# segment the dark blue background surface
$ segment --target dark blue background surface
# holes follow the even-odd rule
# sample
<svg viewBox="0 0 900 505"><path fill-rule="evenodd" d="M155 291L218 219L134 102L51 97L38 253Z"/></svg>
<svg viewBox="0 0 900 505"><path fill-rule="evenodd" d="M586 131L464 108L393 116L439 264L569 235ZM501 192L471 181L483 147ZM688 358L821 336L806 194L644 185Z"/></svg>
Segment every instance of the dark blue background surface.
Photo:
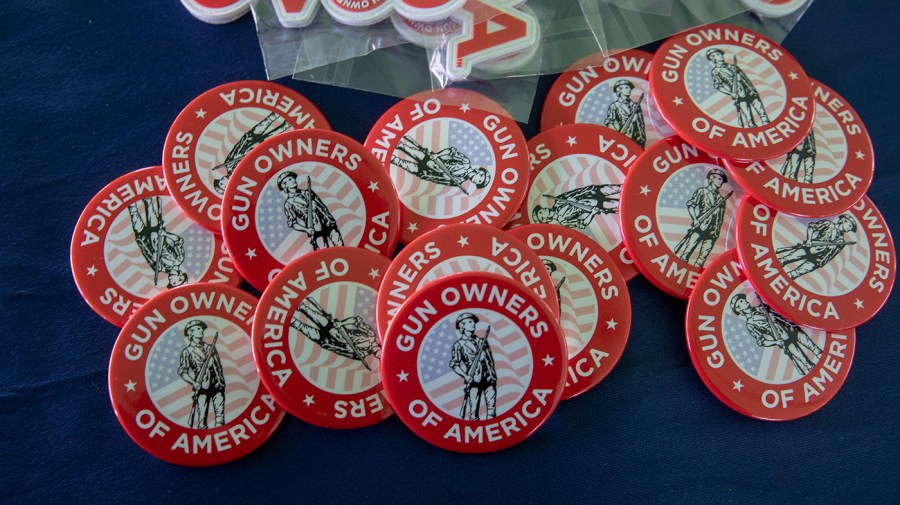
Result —
<svg viewBox="0 0 900 505"><path fill-rule="evenodd" d="M251 18L227 26L209 26L190 17L177 1L14 1L0 4L0 123L2 131L0 198L2 357L0 380L0 498L24 503L66 498L87 502L176 501L183 503L318 502L469 503L621 502L714 503L897 503L900 499L898 380L900 296L895 295L876 318L859 329L856 358L846 385L830 404L807 418L787 423L758 422L731 411L706 390L690 363L682 333L685 304L664 295L641 278L630 283L635 319L628 348L617 367L605 381L583 397L562 404L546 426L528 441L501 453L473 457L445 452L418 439L395 418L362 431L342 432L317 429L289 417L268 443L246 458L218 468L190 469L166 464L144 453L121 429L110 406L106 384L107 362L118 330L90 311L75 289L68 263L69 241L81 209L100 188L123 172L159 163L166 130L183 106L204 90L232 79L266 78ZM871 132L878 162L870 196L895 228L900 225L900 134L897 86L899 2L818 0L784 43L810 74L834 88L856 108ZM284 80L319 105L335 129L360 140L394 98ZM524 129L527 137L537 133L537 116ZM553 79L544 78L536 110Z"/></svg>

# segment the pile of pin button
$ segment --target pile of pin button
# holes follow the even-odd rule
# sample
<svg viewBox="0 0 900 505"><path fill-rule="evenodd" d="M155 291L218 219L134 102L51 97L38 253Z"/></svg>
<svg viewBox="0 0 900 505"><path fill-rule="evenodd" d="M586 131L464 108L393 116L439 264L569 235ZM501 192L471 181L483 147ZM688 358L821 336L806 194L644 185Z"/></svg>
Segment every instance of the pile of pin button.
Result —
<svg viewBox="0 0 900 505"><path fill-rule="evenodd" d="M636 50L579 61L555 83L544 107L541 133L526 143L519 127L499 105L474 92L453 89L412 95L383 114L363 144L333 131L317 108L288 87L243 80L213 88L190 103L175 120L164 146L163 165L131 172L110 183L87 205L72 238L72 270L83 297L97 313L122 329L110 359L109 387L114 410L129 436L154 456L181 465L214 465L237 459L265 442L287 412L314 425L343 429L371 426L395 413L412 431L436 446L460 452L488 452L519 443L543 424L559 402L586 392L610 373L625 348L632 319L627 280L641 272L666 292L688 300L687 337L692 359L704 383L732 409L758 418L786 420L810 413L833 397L846 375L853 352L854 328L871 318L887 297L894 280L893 242L882 218L864 195L872 175L872 148L862 123L834 91L806 78L801 68L775 43L740 28L718 25L688 31L665 42L655 56ZM263 293L259 299L235 287L242 278ZM808 163L809 152L828 162Z"/></svg>

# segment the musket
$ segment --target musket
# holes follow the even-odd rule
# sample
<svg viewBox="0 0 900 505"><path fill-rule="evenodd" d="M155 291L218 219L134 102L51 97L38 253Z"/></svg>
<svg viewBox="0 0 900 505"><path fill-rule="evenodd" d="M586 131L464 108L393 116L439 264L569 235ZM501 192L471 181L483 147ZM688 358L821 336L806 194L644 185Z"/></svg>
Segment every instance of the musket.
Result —
<svg viewBox="0 0 900 505"><path fill-rule="evenodd" d="M313 205L311 183L311 178L308 174L307 179L307 201L306 224L307 232L311 237L313 233L312 224L312 215Z"/></svg>
<svg viewBox="0 0 900 505"><path fill-rule="evenodd" d="M736 58L733 54L733 73L731 86L731 90L733 102L735 106L739 121L741 127L744 127L746 122L744 118L744 114L739 105L738 106L737 87L737 78L740 71L737 65Z"/></svg>
<svg viewBox="0 0 900 505"><path fill-rule="evenodd" d="M542 196L553 200L576 208L590 213L598 213L602 211L599 208L579 202L547 194L543 194Z"/></svg>
<svg viewBox="0 0 900 505"><path fill-rule="evenodd" d="M783 351L789 358L797 370L801 375L805 375L804 371L801 368L792 352L788 350L788 346L783 339L779 339L774 322L771 317L770 310L768 306L763 303L758 294L754 293L766 318L771 332L774 339L779 342L779 347L781 347Z"/></svg>
<svg viewBox="0 0 900 505"><path fill-rule="evenodd" d="M193 428L195 418L197 411L199 390L202 385L202 380L208 369L219 334L217 331L212 342L212 343L208 349L202 366L195 378L195 379L198 384L197 388L192 395L192 409L189 418L189 427Z"/></svg>
<svg viewBox="0 0 900 505"><path fill-rule="evenodd" d="M561 287L566 280L566 277L564 276L555 287L555 289L557 292L558 293Z"/></svg>
<svg viewBox="0 0 900 505"><path fill-rule="evenodd" d="M372 370L371 368L365 360L366 355L363 354L355 344L350 336L344 328L338 324L338 321L329 313L322 308L314 299L310 298L309 301L317 308L320 313L326 317L331 325L338 330L338 334L343 342L350 350L357 360L361 362L368 371Z"/></svg>
<svg viewBox="0 0 900 505"><path fill-rule="evenodd" d="M157 213L157 232L158 236L157 247L155 251L155 259L153 268L154 272L154 286L158 285L158 280L159 266L161 259L163 243L164 243L163 235L162 231L163 227L163 223L161 209L161 199L157 195L156 199ZM147 215L148 221L149 226L149 215Z"/></svg>
<svg viewBox="0 0 900 505"><path fill-rule="evenodd" d="M470 193L463 187L461 182L450 172L440 159L436 157L432 157L430 161L432 161L451 183L453 185L460 189L464 194L469 195ZM425 150L428 150L421 146L414 140L405 135L403 138L408 141Z"/></svg>
<svg viewBox="0 0 900 505"><path fill-rule="evenodd" d="M776 249L776 255L781 254L795 250L804 248L819 247L839 247L843 248L845 246L858 244L854 241L842 242L818 241L813 241L805 242L794 245Z"/></svg>
<svg viewBox="0 0 900 505"><path fill-rule="evenodd" d="M724 205L727 200L733 195L734 191L732 190L724 197L716 201L716 203L708 209L702 213L699 217L695 219L693 224L686 233L684 238L675 246L674 251L676 255L680 253L678 252L686 245L687 241L692 234L696 232L697 228L715 211L717 211L719 207Z"/></svg>
<svg viewBox="0 0 900 505"><path fill-rule="evenodd" d="M485 349L487 346L487 340L490 334L491 328L492 327L488 326L478 352L476 355L470 368L473 369L477 366L480 366L480 361ZM463 401L461 406L460 419L465 419L466 409L468 405L468 397L471 387L471 382L465 385ZM470 376L474 379L474 373L471 373Z"/></svg>
<svg viewBox="0 0 900 505"><path fill-rule="evenodd" d="M639 111L640 109L639 107L644 97L644 93L641 93L640 97L635 103L636 106L629 115L623 122L621 127L620 132L624 132L634 119Z"/></svg>

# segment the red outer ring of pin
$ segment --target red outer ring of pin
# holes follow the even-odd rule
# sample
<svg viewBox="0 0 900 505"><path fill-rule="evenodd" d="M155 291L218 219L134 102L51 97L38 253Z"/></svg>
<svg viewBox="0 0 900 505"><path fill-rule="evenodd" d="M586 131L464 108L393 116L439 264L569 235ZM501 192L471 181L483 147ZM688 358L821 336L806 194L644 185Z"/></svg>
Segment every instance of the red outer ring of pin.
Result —
<svg viewBox="0 0 900 505"><path fill-rule="evenodd" d="M450 259L472 256L494 262L512 278L517 280L530 289L544 302L555 316L559 316L559 307L552 280L538 256L513 235L495 228L471 224L454 224L444 226L423 235L402 249L393 260L384 275L383 289L378 294L376 314L379 335L386 335L393 316L409 296L425 284L420 280L439 264Z"/></svg>
<svg viewBox="0 0 900 505"><path fill-rule="evenodd" d="M845 242L859 242L842 247L838 255L819 267L799 276L817 274L810 280L791 279L788 273L807 264L800 256L797 245L806 238L804 231L813 223L828 221L836 222L837 216L820 219L802 219L772 210L748 194L741 203L737 217L737 251L748 278L764 301L789 318L805 326L834 331L860 326L876 315L889 297L896 275L895 246L886 222L871 200L865 196L845 213L856 221L857 233L843 233ZM811 289L810 282L827 282L829 296ZM855 274L861 262L868 262L868 267L864 273ZM834 287L853 284L852 288L839 293ZM789 242L774 243L784 235L794 238ZM777 254L776 249L792 248L796 255L787 251ZM869 249L858 253L853 252L864 245ZM832 280L816 279L819 275L825 275ZM788 269L781 265L782 259L788 262ZM777 226L776 233L770 231Z"/></svg>
<svg viewBox="0 0 900 505"><path fill-rule="evenodd" d="M363 390L350 393L329 391L320 387L301 371L294 356L308 346L316 347L317 344L291 331L292 316L304 300L317 290L335 283L354 283L370 288L374 299L390 261L382 255L358 248L346 247L334 247L316 251L291 262L273 280L262 295L252 335L254 357L262 381L278 403L295 417L320 427L339 429L352 429L373 425L389 417L393 413L385 398L380 382ZM366 363L372 368L371 372L362 372L364 366L338 355L325 357L339 360L342 365L338 368L310 365L327 373L338 374L353 366L364 374L378 374L378 359L366 355ZM336 307L321 299L317 302L327 311ZM370 321L362 321L375 330L374 318ZM333 316L340 321L351 316L344 312L343 316ZM355 298L344 303L357 303Z"/></svg>
<svg viewBox="0 0 900 505"><path fill-rule="evenodd" d="M685 323L687 344L691 361L704 384L718 399L730 408L746 416L768 421L788 421L808 415L820 409L832 399L844 384L852 364L856 337L854 328L838 333L826 332L823 354L808 373L789 382L780 384L762 380L749 374L736 363L724 340L721 322L724 314L733 314L725 297L747 281L736 252L732 250L716 258L701 276L688 304ZM749 339L755 338L748 330L745 336ZM774 355L782 351L773 348L770 352ZM805 327L804 332L808 334L814 331Z"/></svg>
<svg viewBox="0 0 900 505"><path fill-rule="evenodd" d="M781 174L781 168L786 160L784 156L764 161L742 162L734 160L723 160L731 173L749 193L768 206L793 215L805 217L823 217L843 213L864 196L874 176L874 152L868 132L855 111L837 93L818 81L810 79L817 104L816 119L814 123L816 156L819 160L823 154L830 157L832 152L828 151L829 139L838 132L846 149L846 158L833 177L827 181L808 183L791 179ZM816 196L821 190L825 192L826 199ZM800 166L797 176L805 170Z"/></svg>
<svg viewBox="0 0 900 505"><path fill-rule="evenodd" d="M563 390L566 358L561 329L545 304L519 283L496 274L467 272L438 279L422 287L402 306L386 336L382 359L382 380L387 396L397 415L413 432L428 442L446 450L468 453L481 453L502 450L520 442L532 434L549 418L559 401ZM521 332L518 338L526 338L531 350L533 372L526 390L511 408L498 411L498 417L478 420L462 419L441 409L427 395L420 381L422 371L417 368L418 355L430 330L446 316L468 311L484 314L486 310L495 311L515 322ZM449 308L441 300L441 295L449 290L462 290L466 286L486 285L496 287L512 296L520 297L524 302L519 309L507 310L497 303L464 301ZM425 337L408 335L403 328L417 311L427 307L430 302L439 313L424 326ZM533 309L538 315L527 327L513 311ZM472 433L482 432L482 442L474 441L474 437L465 435L467 429ZM518 432L509 427L505 434L500 425L515 422ZM484 328L476 325L476 335L481 339ZM528 330L541 334L536 338L526 337ZM459 393L463 393L464 381L459 378ZM453 435L454 430L460 435L457 441ZM537 332L537 324L545 331ZM499 353L494 349L495 362ZM538 401L538 392L543 399Z"/></svg>
<svg viewBox="0 0 900 505"><path fill-rule="evenodd" d="M618 362L626 346L631 326L632 312L630 297L625 277L621 274L612 258L598 245L581 234L561 226L541 224L513 228L509 233L523 241L543 259L552 261L562 259L574 267L578 274L583 276L596 302L596 310L582 317L594 318L596 325L587 342L574 355L570 349L568 357L567 381L563 394L563 400L572 398L588 391L601 382L613 369ZM561 325L568 340L580 341L582 337L575 327L568 333L562 319L576 319L576 307L560 301ZM571 302L576 297L574 293L566 297ZM584 288L580 288L576 294L581 295Z"/></svg>
<svg viewBox="0 0 900 505"><path fill-rule="evenodd" d="M119 422L135 443L154 456L170 463L186 466L211 466L223 464L240 458L255 450L271 436L284 416L284 411L272 400L261 381L252 399L239 418L227 420L223 426L206 429L190 428L175 424L159 411L146 388L146 363L153 346L169 326L163 327L158 318L182 320L187 317L208 315L223 318L236 325L246 328L246 354L251 352L250 328L258 300L253 296L235 287L209 284L195 284L174 288L157 296L138 310L123 328L112 351L109 368L108 381L112 405ZM213 300L213 308L182 311L182 307L189 307L190 300L204 300L206 296ZM229 300L234 312L217 310L218 300ZM182 436L188 449L197 448L197 454L186 454L176 443ZM145 318L149 321L156 321L162 332L144 325ZM140 380L129 389L129 381L133 382L136 376ZM197 445L198 440L210 445ZM188 386L185 394L191 395ZM226 404L228 399L226 383Z"/></svg>

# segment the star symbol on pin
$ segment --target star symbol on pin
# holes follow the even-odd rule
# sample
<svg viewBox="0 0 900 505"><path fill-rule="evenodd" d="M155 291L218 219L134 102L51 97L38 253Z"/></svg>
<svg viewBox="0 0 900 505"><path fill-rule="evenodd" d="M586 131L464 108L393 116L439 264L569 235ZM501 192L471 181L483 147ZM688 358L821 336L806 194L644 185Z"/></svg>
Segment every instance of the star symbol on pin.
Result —
<svg viewBox="0 0 900 505"><path fill-rule="evenodd" d="M377 182L375 181L373 181L369 184L368 189L373 192L374 192L378 190L379 188L379 186Z"/></svg>
<svg viewBox="0 0 900 505"><path fill-rule="evenodd" d="M372 268L369 273L368 275L373 279L375 279L379 277L380 275L380 271L381 270Z"/></svg>
<svg viewBox="0 0 900 505"><path fill-rule="evenodd" d="M734 386L733 385L733 389L739 391L737 392L741 392L744 386L740 380L737 381L732 381Z"/></svg>
<svg viewBox="0 0 900 505"><path fill-rule="evenodd" d="M468 237L460 236L459 240L456 242L461 246L459 247L464 247L470 244L469 243Z"/></svg>
<svg viewBox="0 0 900 505"><path fill-rule="evenodd" d="M855 154L857 158L861 160L865 158L865 154L863 152L859 151L858 150Z"/></svg>
<svg viewBox="0 0 900 505"><path fill-rule="evenodd" d="M553 365L554 357L551 357L548 353L542 360L544 364L544 366L551 366Z"/></svg>
<svg viewBox="0 0 900 505"><path fill-rule="evenodd" d="M683 99L680 97L675 97L673 101L676 106L684 105L683 104Z"/></svg>
<svg viewBox="0 0 900 505"><path fill-rule="evenodd" d="M206 112L206 111L201 108L195 112L196 116L196 118L205 118Z"/></svg>
<svg viewBox="0 0 900 505"><path fill-rule="evenodd" d="M248 249L246 253L245 254L248 258L252 259L256 257L257 255L255 249Z"/></svg>
<svg viewBox="0 0 900 505"><path fill-rule="evenodd" d="M607 329L615 329L618 324L618 322L613 319L610 320L606 322L607 326Z"/></svg>
<svg viewBox="0 0 900 505"><path fill-rule="evenodd" d="M470 107L468 103L464 103L460 106L460 110L465 113L466 111L467 113L470 109Z"/></svg>
<svg viewBox="0 0 900 505"><path fill-rule="evenodd" d="M128 382L124 384L126 391L132 392L136 390L135 389L136 384L133 380L129 380Z"/></svg>
<svg viewBox="0 0 900 505"><path fill-rule="evenodd" d="M308 407L315 403L313 395L305 395L305 397L303 401L306 405Z"/></svg>
<svg viewBox="0 0 900 505"><path fill-rule="evenodd" d="M411 233L415 233L418 229L418 227L416 223L414 222L410 222L409 227L408 225L407 230Z"/></svg>
<svg viewBox="0 0 900 505"><path fill-rule="evenodd" d="M97 269L94 265L91 265L87 270L87 275L91 276L95 276Z"/></svg>
<svg viewBox="0 0 900 505"><path fill-rule="evenodd" d="M644 185L642 185L640 191L641 195L646 196L651 192L651 191L648 186Z"/></svg>
<svg viewBox="0 0 900 505"><path fill-rule="evenodd" d="M792 71L788 75L791 80L797 80L799 77L797 73Z"/></svg>
<svg viewBox="0 0 900 505"><path fill-rule="evenodd" d="M570 147L575 145L577 144L577 140L576 137L572 136L569 136L566 142Z"/></svg>
<svg viewBox="0 0 900 505"><path fill-rule="evenodd" d="M401 372L397 374L397 376L400 382L407 382L408 380L409 373L405 372L406 371L401 370Z"/></svg>
<svg viewBox="0 0 900 505"><path fill-rule="evenodd" d="M862 300L857 298L854 304L858 310L863 308L863 302Z"/></svg>

